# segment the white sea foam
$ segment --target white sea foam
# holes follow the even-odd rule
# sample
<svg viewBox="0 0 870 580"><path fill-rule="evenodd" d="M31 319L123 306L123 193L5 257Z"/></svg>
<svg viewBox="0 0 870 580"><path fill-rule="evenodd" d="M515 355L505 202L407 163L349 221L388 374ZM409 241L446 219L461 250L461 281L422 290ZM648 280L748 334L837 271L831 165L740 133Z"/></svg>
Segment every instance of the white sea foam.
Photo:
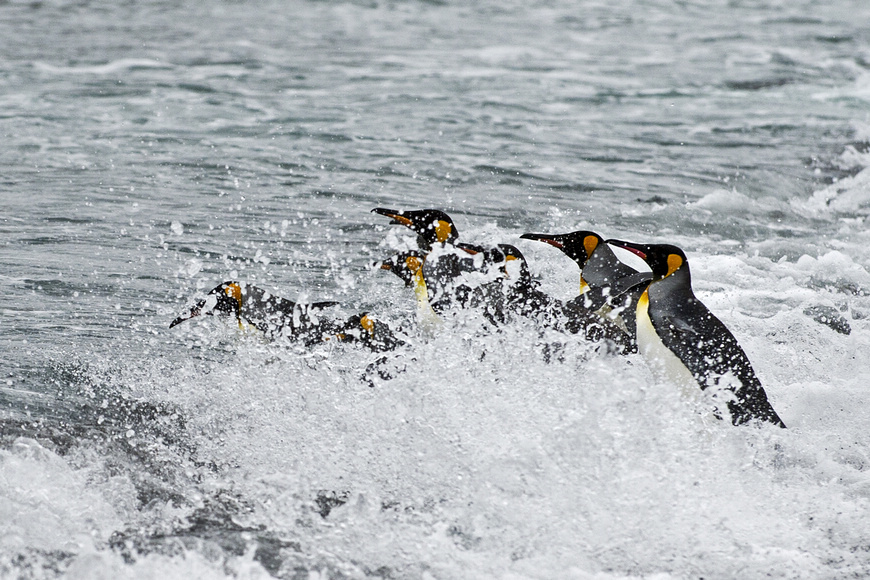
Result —
<svg viewBox="0 0 870 580"><path fill-rule="evenodd" d="M46 551L93 552L123 521L121 513L126 497L106 497L107 488L96 489L88 482L87 471L73 469L65 460L32 439L22 437L16 440L9 450L0 450L0 464L2 471L0 490L0 518L5 522L0 537L0 546L7 552L26 549ZM117 482L122 488L125 483Z"/></svg>
<svg viewBox="0 0 870 580"><path fill-rule="evenodd" d="M870 210L870 169L863 169L854 176L844 178L816 192L807 201L793 200L792 205L799 213L815 217L834 216L844 214L850 216L866 216Z"/></svg>

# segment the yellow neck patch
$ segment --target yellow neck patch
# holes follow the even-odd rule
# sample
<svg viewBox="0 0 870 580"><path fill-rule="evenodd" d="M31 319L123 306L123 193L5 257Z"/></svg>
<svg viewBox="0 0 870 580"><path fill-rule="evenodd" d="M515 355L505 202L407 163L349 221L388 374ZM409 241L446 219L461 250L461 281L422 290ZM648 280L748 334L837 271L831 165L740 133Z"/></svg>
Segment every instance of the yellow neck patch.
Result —
<svg viewBox="0 0 870 580"><path fill-rule="evenodd" d="M421 270L417 269L414 273L414 289L415 295L419 304L429 306L428 297L428 290Z"/></svg>
<svg viewBox="0 0 870 580"><path fill-rule="evenodd" d="M648 308L649 304L649 299L648 290L645 290L638 300L636 308L636 312L646 312Z"/></svg>
<svg viewBox="0 0 870 580"><path fill-rule="evenodd" d="M452 228L451 224L443 220L438 220L435 226L436 237L438 242L443 243L447 241L450 236L452 232Z"/></svg>
<svg viewBox="0 0 870 580"><path fill-rule="evenodd" d="M589 289L589 285L583 278L581 274L580 283L580 294L582 294L588 291Z"/></svg>
<svg viewBox="0 0 870 580"><path fill-rule="evenodd" d="M679 255L675 254L669 254L667 259L668 271L665 277L667 277L671 275L683 265L684 261Z"/></svg>
<svg viewBox="0 0 870 580"><path fill-rule="evenodd" d="M512 261L518 260L519 259L515 256L511 255L506 255L505 257L505 261L506 263ZM506 265L501 268L501 269L504 274L505 278L510 279L510 275L507 269Z"/></svg>
<svg viewBox="0 0 870 580"><path fill-rule="evenodd" d="M365 315L366 316L361 317L360 322L361 327L367 331L371 337L374 335L375 324L373 320L369 316Z"/></svg>
<svg viewBox="0 0 870 580"><path fill-rule="evenodd" d="M587 255L587 260L589 256L590 257L598 245L598 239L594 236L586 236L584 239L584 247L586 251Z"/></svg>

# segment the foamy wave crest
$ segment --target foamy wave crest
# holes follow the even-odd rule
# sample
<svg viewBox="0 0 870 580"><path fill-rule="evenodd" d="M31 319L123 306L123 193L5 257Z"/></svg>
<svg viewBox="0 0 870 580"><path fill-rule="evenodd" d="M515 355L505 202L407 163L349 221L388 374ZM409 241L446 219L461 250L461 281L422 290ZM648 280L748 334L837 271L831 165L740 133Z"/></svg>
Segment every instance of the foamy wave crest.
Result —
<svg viewBox="0 0 870 580"><path fill-rule="evenodd" d="M808 200L792 200L791 204L794 210L800 214L809 217L824 217L834 215L852 217L867 216L870 212L870 169L864 169L854 176L842 179L823 189L815 192Z"/></svg>

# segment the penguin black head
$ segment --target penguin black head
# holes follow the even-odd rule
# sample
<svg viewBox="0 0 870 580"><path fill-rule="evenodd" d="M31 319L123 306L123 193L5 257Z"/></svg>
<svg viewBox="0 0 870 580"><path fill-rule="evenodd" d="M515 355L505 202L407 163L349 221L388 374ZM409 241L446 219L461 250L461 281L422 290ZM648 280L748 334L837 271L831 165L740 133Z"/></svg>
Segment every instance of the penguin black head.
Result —
<svg viewBox="0 0 870 580"><path fill-rule="evenodd" d="M521 236L522 239L528 239L540 241L551 245L559 249L578 264L582 270L595 249L604 242L603 238L597 234L590 231L582 230L564 234L548 234L526 233Z"/></svg>
<svg viewBox="0 0 870 580"><path fill-rule="evenodd" d="M422 268L425 258L425 254L421 252L412 250L400 253L380 262L374 265L381 269L390 271L395 274L405 282L406 286L413 286L415 277Z"/></svg>
<svg viewBox="0 0 870 580"><path fill-rule="evenodd" d="M180 316L171 322L169 328L173 327L184 321L197 316L218 314L233 315L240 319L244 291L238 282L227 281L212 289L208 294L206 298L196 303L187 314Z"/></svg>
<svg viewBox="0 0 870 580"><path fill-rule="evenodd" d="M342 326L339 333L335 335L340 342L358 342L376 352L382 352L395 349L405 343L396 337L388 325L376 319L367 313L362 313L350 317Z"/></svg>
<svg viewBox="0 0 870 580"><path fill-rule="evenodd" d="M505 260L505 269L508 276L510 279L508 268L510 268L512 263L518 263L519 267L519 281L522 283L531 283L531 275L526 260L520 250L514 246L509 244L499 244L498 247L503 252Z"/></svg>
<svg viewBox="0 0 870 580"><path fill-rule="evenodd" d="M389 217L393 220L391 223L403 225L417 233L429 245L436 243L454 243L458 238L458 233L452 219L442 211L434 209L410 210L395 210L383 208L376 208L371 211Z"/></svg>
<svg viewBox="0 0 870 580"><path fill-rule="evenodd" d="M475 244L461 242L456 244L456 247L473 256L481 255L483 259L483 265L486 266L503 262L505 259L505 255L499 247L486 247Z"/></svg>
<svg viewBox="0 0 870 580"><path fill-rule="evenodd" d="M651 268L654 282L665 279L679 270L687 271L687 259L685 253L678 247L668 244L654 244L650 245L638 244L609 238L606 243L628 250L646 262Z"/></svg>

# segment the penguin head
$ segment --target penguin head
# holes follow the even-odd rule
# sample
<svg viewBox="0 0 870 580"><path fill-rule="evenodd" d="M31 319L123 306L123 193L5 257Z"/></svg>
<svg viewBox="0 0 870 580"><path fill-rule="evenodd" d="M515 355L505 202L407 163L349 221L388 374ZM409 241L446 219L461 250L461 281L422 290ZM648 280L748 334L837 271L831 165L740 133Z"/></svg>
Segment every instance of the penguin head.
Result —
<svg viewBox="0 0 870 580"><path fill-rule="evenodd" d="M654 244L650 245L638 244L609 238L606 243L625 249L641 258L650 266L653 276L653 282L662 280L679 271L687 272L688 268L686 255L680 248L669 244Z"/></svg>
<svg viewBox="0 0 870 580"><path fill-rule="evenodd" d="M229 281L223 283L212 289L204 299L198 302L185 314L178 317L170 323L170 329L184 321L197 316L218 314L223 315L235 315L240 321L244 290L238 282Z"/></svg>
<svg viewBox="0 0 870 580"><path fill-rule="evenodd" d="M544 242L559 249L578 264L582 270L592 254L598 246L604 243L603 238L594 232L583 230L562 234L548 234L526 233L521 236L522 239L530 239Z"/></svg>
<svg viewBox="0 0 870 580"><path fill-rule="evenodd" d="M505 256L500 247L486 247L475 244L461 242L456 244L456 247L462 250L472 256L481 256L482 260L482 266L486 267L491 265L500 263L505 261Z"/></svg>
<svg viewBox="0 0 870 580"><path fill-rule="evenodd" d="M434 209L410 210L395 210L383 208L376 208L371 211L389 217L393 220L391 223L403 225L414 231L429 245L436 243L454 243L458 238L458 233L452 219L442 211Z"/></svg>
<svg viewBox="0 0 870 580"><path fill-rule="evenodd" d="M381 352L392 350L405 343L394 336L388 325L376 319L368 313L362 313L350 317L342 326L339 332L334 335L339 342L357 342L369 348L375 352Z"/></svg>
<svg viewBox="0 0 870 580"><path fill-rule="evenodd" d="M426 257L424 253L417 251L402 252L375 264L375 267L389 271L395 274L405 282L406 286L413 286L415 277L421 270Z"/></svg>
<svg viewBox="0 0 870 580"><path fill-rule="evenodd" d="M526 260L520 250L514 246L509 244L499 244L498 247L503 252L505 261L504 270L507 279L516 281L527 284L531 282L531 275ZM512 274L515 270L516 274Z"/></svg>

